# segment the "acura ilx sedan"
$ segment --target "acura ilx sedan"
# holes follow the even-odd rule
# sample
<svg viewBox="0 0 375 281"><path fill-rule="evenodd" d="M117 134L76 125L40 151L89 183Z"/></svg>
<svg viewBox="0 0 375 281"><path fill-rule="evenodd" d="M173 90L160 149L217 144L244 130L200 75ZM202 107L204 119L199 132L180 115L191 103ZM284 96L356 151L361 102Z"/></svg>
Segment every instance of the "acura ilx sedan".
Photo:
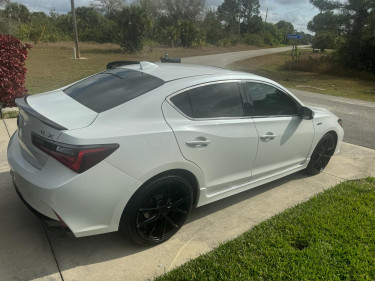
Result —
<svg viewBox="0 0 375 281"><path fill-rule="evenodd" d="M16 100L20 111L17 122L18 130L10 139L8 150L8 159L15 188L22 200L34 211L46 219L53 220L67 228L77 237L122 230L137 243L149 245L160 243L168 239L180 229L192 209L280 178L301 170L313 175L320 173L327 165L332 155L338 152L343 138L343 131L340 119L326 109L306 106L284 87L268 79L250 74L209 67L178 64L154 64L147 61L107 70L57 90L40 94L27 96Z"/></svg>

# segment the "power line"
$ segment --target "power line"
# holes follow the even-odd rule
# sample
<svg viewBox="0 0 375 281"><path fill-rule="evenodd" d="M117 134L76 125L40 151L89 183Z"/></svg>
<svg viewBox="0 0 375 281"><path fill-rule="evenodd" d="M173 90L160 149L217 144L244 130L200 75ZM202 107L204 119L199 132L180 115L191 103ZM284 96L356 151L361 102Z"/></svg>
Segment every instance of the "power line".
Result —
<svg viewBox="0 0 375 281"><path fill-rule="evenodd" d="M307 8L307 7L311 5L309 4L308 4L304 6L303 7L292 10L287 12L279 13L273 13L273 15L283 15L294 12Z"/></svg>

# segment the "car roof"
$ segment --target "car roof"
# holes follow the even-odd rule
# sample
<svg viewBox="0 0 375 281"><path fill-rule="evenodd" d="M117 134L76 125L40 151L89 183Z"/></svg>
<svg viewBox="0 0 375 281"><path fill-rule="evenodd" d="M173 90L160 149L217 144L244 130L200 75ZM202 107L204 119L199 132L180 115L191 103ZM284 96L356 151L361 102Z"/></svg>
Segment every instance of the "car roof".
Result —
<svg viewBox="0 0 375 281"><path fill-rule="evenodd" d="M190 77L212 75L226 75L233 76L241 74L241 76L246 75L246 78L255 79L264 79L264 78L253 74L235 71L233 71L226 69L214 67L198 65L187 64L167 63L160 63L140 62L140 64L137 64L119 67L120 68L126 68L143 72L154 76L166 82Z"/></svg>

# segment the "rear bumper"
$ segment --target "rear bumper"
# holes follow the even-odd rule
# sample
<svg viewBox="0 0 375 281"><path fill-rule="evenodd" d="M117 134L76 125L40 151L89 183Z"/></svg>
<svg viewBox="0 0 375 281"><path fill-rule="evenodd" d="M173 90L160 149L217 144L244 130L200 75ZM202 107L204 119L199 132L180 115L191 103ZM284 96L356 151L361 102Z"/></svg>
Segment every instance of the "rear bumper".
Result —
<svg viewBox="0 0 375 281"><path fill-rule="evenodd" d="M62 225L61 222L50 218L44 215L36 210L26 202L22 195L19 191L15 183L14 178L14 173L11 169L10 173L12 178L13 185L17 194L21 200L30 211L38 218L39 218L42 223L47 226L50 230L55 231L59 231L60 233L64 233L68 236L73 236L73 234L68 227Z"/></svg>
<svg viewBox="0 0 375 281"><path fill-rule="evenodd" d="M12 178L17 191L22 199L30 209L45 221L49 222L62 220L76 237L98 234L118 230L119 222L123 211L128 201L141 183L104 161L81 174L77 174L67 168L51 157L49 157L44 167L40 170L31 165L22 155L19 144L17 135L13 135L10 140L8 148L8 161L12 171Z"/></svg>

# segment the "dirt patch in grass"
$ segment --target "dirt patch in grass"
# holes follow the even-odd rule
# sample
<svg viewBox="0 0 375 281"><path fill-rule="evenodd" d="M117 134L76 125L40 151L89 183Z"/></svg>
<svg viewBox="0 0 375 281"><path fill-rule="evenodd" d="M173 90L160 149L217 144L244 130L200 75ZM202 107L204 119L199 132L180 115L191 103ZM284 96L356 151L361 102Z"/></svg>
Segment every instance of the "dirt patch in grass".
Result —
<svg viewBox="0 0 375 281"><path fill-rule="evenodd" d="M365 72L343 68L334 62L328 57L323 56L319 54L313 54L311 49L302 50L300 61L295 64L291 73L287 66L290 59L290 52L286 52L258 57L235 63L229 66L230 68L253 73L272 79L289 88L293 88L325 94L345 97L375 102L375 75Z"/></svg>
<svg viewBox="0 0 375 281"><path fill-rule="evenodd" d="M26 76L26 86L30 94L34 94L51 90L67 85L73 82L98 72L105 70L106 64L111 61L122 60L149 61L153 62L156 61L167 52L170 57L186 57L247 50L257 49L257 47L246 45L242 45L235 47L224 48L209 46L199 49L170 48L158 45L149 45L144 47L143 51L133 54L124 53L118 45L114 44L102 44L85 42L80 44L80 51L82 59L78 60L73 60L73 51L74 43L70 42L60 42L56 43L43 43L36 45L30 50L26 65L28 70Z"/></svg>

